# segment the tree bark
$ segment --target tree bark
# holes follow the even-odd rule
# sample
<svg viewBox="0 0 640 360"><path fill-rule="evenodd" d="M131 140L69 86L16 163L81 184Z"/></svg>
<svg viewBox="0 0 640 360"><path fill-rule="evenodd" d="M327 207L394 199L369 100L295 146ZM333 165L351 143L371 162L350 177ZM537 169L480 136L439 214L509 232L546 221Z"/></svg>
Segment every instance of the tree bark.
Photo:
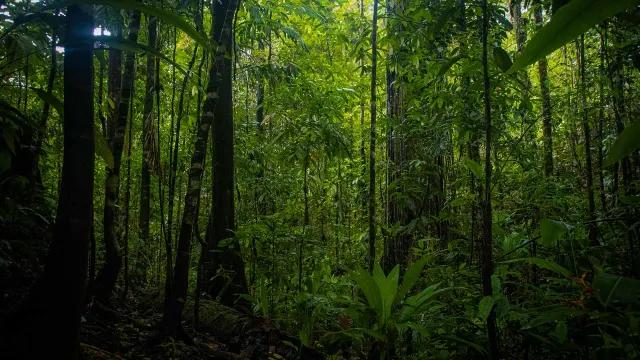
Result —
<svg viewBox="0 0 640 360"><path fill-rule="evenodd" d="M213 9L214 17L213 21L214 33L220 33L219 44L219 54L224 54L223 59L215 59L220 65L219 70L220 84L218 92L219 96L215 109L212 131L213 135L213 152L212 156L213 176L213 198L206 241L207 248L203 255L203 264L206 277L206 292L212 297L220 300L223 305L233 306L238 299L238 295L247 293L247 287L244 266L239 242L235 236L235 206L234 191L235 187L233 101L232 92L233 88L232 67L234 39L233 22L238 5L238 0L230 0L226 2L214 2Z"/></svg>
<svg viewBox="0 0 640 360"><path fill-rule="evenodd" d="M147 244L149 238L150 220L150 162L152 161L155 138L153 135L153 113L155 82L155 56L148 52L146 66L146 81L143 114L142 141L143 145L141 171L140 198L139 223L139 235L140 241L143 245ZM147 17L148 40L148 47L152 49L156 49L157 27L157 19L154 17Z"/></svg>
<svg viewBox="0 0 640 360"><path fill-rule="evenodd" d="M376 170L375 172L376 160L375 156L376 150L376 118L377 114L376 97L377 56L377 40L378 0L374 0L373 7L372 30L371 38L372 50L371 85L370 92L370 142L369 165L368 219L368 268L371 273L374 267L375 259L376 223L376 205L375 196Z"/></svg>
<svg viewBox="0 0 640 360"><path fill-rule="evenodd" d="M50 246L43 275L34 286L23 308L13 319L21 330L7 335L16 339L4 339L15 347L15 353L6 358L42 359L46 358L79 359L79 339L80 317L84 305L87 271L87 258L92 222L94 162L93 93L93 43L92 36L94 24L91 5L70 5L67 10L66 25L64 68L64 121L63 125L64 145L62 178L56 220L53 230L53 241Z"/></svg>
<svg viewBox="0 0 640 360"><path fill-rule="evenodd" d="M220 43L225 33L231 34L230 25L238 5L238 0L223 0L218 6L222 6L222 11L215 12L217 18L225 19L226 27L214 20L212 26L211 39L214 56L210 69L205 102L203 108L203 114L199 122L196 132L197 136L191 161L181 226L178 241L178 247L176 257L173 284L171 291L166 294L167 298L164 312L163 325L167 333L174 334L179 330L188 288L188 277L190 262L190 250L197 210L198 199L201 193L202 179L207 142L210 128L213 121L215 108L218 101L225 56L228 50Z"/></svg>
<svg viewBox="0 0 640 360"><path fill-rule="evenodd" d="M483 212L482 216L483 226L481 269L483 296L492 296L493 292L492 288L491 277L493 272L492 241L493 237L492 230L492 203L491 188L492 174L491 151L492 146L491 111L491 88L488 61L488 56L489 16L487 0L482 0L482 57L483 79L484 112L485 130L485 162L484 166L485 174L484 191ZM499 359L495 309L492 309L486 322L489 345L489 359Z"/></svg>
<svg viewBox="0 0 640 360"><path fill-rule="evenodd" d="M548 64L545 56L538 63L538 73L542 103L543 132L544 154L544 174L548 177L552 175L554 170L553 155L552 124L552 114L551 99L549 87L548 68ZM538 0L534 13L535 21L537 26L542 26L543 22L542 7L541 3Z"/></svg>
<svg viewBox="0 0 640 360"><path fill-rule="evenodd" d="M581 104L582 120L585 154L585 168L586 188L588 204L588 235L589 241L592 246L599 246L597 235L597 225L595 221L596 217L595 212L595 204L593 184L593 173L591 149L591 133L587 107L586 82L585 57L584 46L584 36L581 36L579 41L576 43L578 64L579 68L579 93Z"/></svg>
<svg viewBox="0 0 640 360"><path fill-rule="evenodd" d="M134 80L135 52L128 52L125 57L124 69L117 111L117 119L110 144L114 160L114 169L108 169L106 178L103 228L105 245L105 262L96 279L95 295L97 299L104 303L109 301L115 286L122 262L116 229L116 220L118 216L117 204L119 196L120 180L120 169L126 128L128 120L130 102L132 95ZM140 25L140 11L134 11L129 24L129 32L127 40L131 42L137 42Z"/></svg>

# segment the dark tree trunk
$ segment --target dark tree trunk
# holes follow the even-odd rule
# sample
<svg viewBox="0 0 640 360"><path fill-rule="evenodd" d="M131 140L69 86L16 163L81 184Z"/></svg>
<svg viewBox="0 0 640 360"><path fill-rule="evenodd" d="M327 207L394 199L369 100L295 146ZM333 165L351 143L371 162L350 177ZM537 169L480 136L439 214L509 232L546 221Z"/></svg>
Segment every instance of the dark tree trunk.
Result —
<svg viewBox="0 0 640 360"><path fill-rule="evenodd" d="M239 241L235 238L234 163L234 136L232 84L234 32L233 21L238 5L238 0L229 0L225 3L214 2L213 11L214 34L219 34L219 53L224 54L223 59L215 59L221 65L218 69L220 76L219 96L215 109L212 127L213 139L212 163L213 167L213 198L206 241L207 248L203 255L203 265L206 276L206 291L211 297L219 299L222 304L232 306L238 299L238 295L247 293L247 288L243 261Z"/></svg>
<svg viewBox="0 0 640 360"><path fill-rule="evenodd" d="M595 204L593 184L593 173L591 149L591 133L587 109L586 83L585 64L584 41L583 35L577 43L578 54L577 55L580 75L579 86L579 91L581 103L582 123L584 139L585 157L585 170L586 186L588 205L588 233L589 241L592 246L598 246L596 218L595 211Z"/></svg>
<svg viewBox="0 0 640 360"><path fill-rule="evenodd" d="M543 133L544 153L543 157L544 161L544 173L547 177L552 175L554 170L553 157L552 124L551 98L549 89L548 66L546 58L542 58L538 63L538 72L542 102ZM542 10L542 6L538 1L534 13L535 21L538 26L542 26L543 22Z"/></svg>
<svg viewBox="0 0 640 360"><path fill-rule="evenodd" d="M16 325L25 330L9 334L4 340L15 346L15 353L5 358L43 359L48 358L79 359L79 339L80 317L83 308L86 285L88 248L91 234L92 216L94 163L93 90L93 74L92 41L93 25L92 6L72 5L67 9L64 66L64 148L62 178L56 220L53 230L53 238L46 261L44 273L34 287L21 312L15 315Z"/></svg>
<svg viewBox="0 0 640 360"><path fill-rule="evenodd" d="M603 160L604 162L604 136L605 114L606 102L604 92L604 85L606 77L606 72L605 68L606 60L606 26L603 26L600 33L600 51L599 76L598 81L599 101L598 126L597 130L598 134L598 151L597 155L598 169L598 181L601 206L603 213L606 214L608 209L606 197L606 191L604 177Z"/></svg>
<svg viewBox="0 0 640 360"><path fill-rule="evenodd" d="M165 306L163 324L167 333L174 334L180 329L181 319L188 288L188 277L190 262L190 250L197 210L198 200L200 196L202 184L202 175L204 171L205 156L209 131L213 120L222 80L222 71L224 67L225 57L229 50L220 44L224 36L231 36L231 26L238 4L238 0L223 0L222 3L215 3L218 11L214 11L215 18L225 20L226 27L214 20L211 35L212 46L215 50L213 60L210 69L205 102L203 108L203 114L198 124L193 156L192 156L181 226L178 241L173 283L171 291L166 294L168 298Z"/></svg>
<svg viewBox="0 0 640 360"><path fill-rule="evenodd" d="M376 135L376 118L377 114L376 97L377 54L377 40L378 0L374 0L373 7L372 30L371 36L372 52L371 82L370 95L370 142L369 165L368 219L368 268L371 273L374 267L375 259L376 223L376 211L375 190L376 174L375 170L376 162L375 157Z"/></svg>
<svg viewBox="0 0 640 360"><path fill-rule="evenodd" d="M120 169L125 135L134 83L135 59L135 52L130 52L125 55L124 72L120 92L117 114L117 122L112 134L111 145L114 161L114 169L108 169L106 178L105 191L104 218L103 222L105 247L105 262L97 277L95 287L95 295L98 300L105 303L109 301L115 286L122 262L116 229L116 220L118 219L117 206L120 184ZM140 24L140 11L134 11L129 26L129 32L127 40L131 42L137 42Z"/></svg>
<svg viewBox="0 0 640 360"><path fill-rule="evenodd" d="M146 75L146 84L143 113L142 142L143 146L141 172L140 197L139 224L139 235L140 241L143 245L147 244L149 238L150 216L150 188L151 168L150 164L154 158L153 150L155 141L153 129L153 118L154 92L156 87L155 80L156 76L155 71L155 57L151 53L147 54ZM148 39L148 47L152 49L156 49L157 27L157 19L154 17L147 17Z"/></svg>
<svg viewBox="0 0 640 360"><path fill-rule="evenodd" d="M484 167L485 173L484 192L483 211L482 215L483 227L481 270L483 296L492 296L493 292L491 278L493 271L492 241L493 237L492 228L492 203L491 188L492 174L491 151L492 146L491 111L491 88L488 61L488 56L489 16L487 0L482 0L482 57L483 79L484 112L485 130L485 162ZM495 310L491 310L486 323L489 343L489 359L499 359L496 320Z"/></svg>

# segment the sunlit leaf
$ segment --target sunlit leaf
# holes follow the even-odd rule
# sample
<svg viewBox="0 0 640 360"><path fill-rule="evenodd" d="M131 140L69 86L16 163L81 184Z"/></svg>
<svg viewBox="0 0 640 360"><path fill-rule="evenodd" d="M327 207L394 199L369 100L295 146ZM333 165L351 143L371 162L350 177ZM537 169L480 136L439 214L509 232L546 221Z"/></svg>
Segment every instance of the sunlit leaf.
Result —
<svg viewBox="0 0 640 360"><path fill-rule="evenodd" d="M527 44L508 72L513 73L539 60L610 17L638 5L640 0L574 0L559 8L550 21L538 31L535 35Z"/></svg>
<svg viewBox="0 0 640 360"><path fill-rule="evenodd" d="M640 149L640 121L635 121L634 123L624 129L624 131L620 134L611 148L602 166L608 167L613 165L636 150Z"/></svg>

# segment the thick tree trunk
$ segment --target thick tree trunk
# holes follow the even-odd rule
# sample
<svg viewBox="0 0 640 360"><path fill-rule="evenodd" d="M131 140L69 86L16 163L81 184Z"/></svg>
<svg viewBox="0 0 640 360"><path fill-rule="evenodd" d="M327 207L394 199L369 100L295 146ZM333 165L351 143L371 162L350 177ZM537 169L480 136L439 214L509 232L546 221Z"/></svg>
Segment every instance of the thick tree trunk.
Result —
<svg viewBox="0 0 640 360"><path fill-rule="evenodd" d="M235 207L234 192L235 186L234 171L234 141L232 67L234 37L233 20L238 4L238 0L230 0L226 3L214 2L213 10L214 16L214 33L220 33L219 43L219 53L224 54L223 60L215 59L220 63L219 72L220 76L219 97L216 105L212 130L213 136L213 152L212 156L213 174L213 198L206 241L208 250L203 253L203 264L206 277L206 291L211 297L219 299L221 303L230 306L234 305L238 299L238 295L247 293L247 289L244 266L239 242L235 237Z"/></svg>
<svg viewBox="0 0 640 360"><path fill-rule="evenodd" d="M115 286L122 262L116 229L117 209L117 204L119 196L120 180L120 169L126 128L128 119L130 103L133 91L135 64L135 52L128 52L125 57L124 69L117 112L117 120L111 141L111 148L114 159L114 169L108 169L105 186L105 197L103 226L105 246L105 262L96 279L95 294L96 298L104 303L109 301ZM129 26L128 42L137 42L140 25L140 11L134 11Z"/></svg>
<svg viewBox="0 0 640 360"><path fill-rule="evenodd" d="M213 60L210 69L205 102L203 108L203 114L198 124L196 140L190 168L181 226L178 241L173 283L171 291L166 294L167 298L164 314L163 324L167 333L174 334L179 330L188 288L188 277L190 262L190 250L197 210L198 200L201 190L205 156L209 131L213 121L215 108L218 100L222 79L222 72L224 65L225 57L230 49L226 49L221 43L222 37L231 35L231 24L238 5L238 0L224 0L215 7L221 6L215 14L217 19L225 19L224 26L215 20L212 27L212 46L215 50Z"/></svg>
<svg viewBox="0 0 640 360"><path fill-rule="evenodd" d="M94 162L93 81L92 35L94 26L91 6L81 5L68 6L65 42L66 50L64 60L64 144L62 181L55 224L53 228L53 238L46 261L44 273L32 290L22 311L18 312L13 320L20 331L8 334L4 341L13 346L15 352L5 358L42 359L46 358L79 359L79 339L80 317L84 304L87 270L87 256L92 223Z"/></svg>

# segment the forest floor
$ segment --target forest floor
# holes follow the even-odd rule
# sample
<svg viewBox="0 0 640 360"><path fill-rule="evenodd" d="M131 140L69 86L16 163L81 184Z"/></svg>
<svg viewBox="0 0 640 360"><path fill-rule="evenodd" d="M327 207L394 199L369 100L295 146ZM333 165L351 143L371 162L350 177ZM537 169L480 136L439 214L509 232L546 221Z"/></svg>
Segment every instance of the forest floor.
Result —
<svg viewBox="0 0 640 360"><path fill-rule="evenodd" d="M81 336L81 347L85 359L259 359L319 359L325 356L311 349L302 349L303 353L299 352L294 340L282 332L270 321L246 315L209 300L203 300L200 309L200 325L197 330L193 328L191 320L184 323L184 341L161 335L159 331L162 315L159 302L163 297L156 292L147 292L114 301L114 308L108 308L95 304L91 304L88 312L82 317ZM184 312L194 309L188 304ZM191 314L187 314L186 318L192 320Z"/></svg>
<svg viewBox="0 0 640 360"><path fill-rule="evenodd" d="M81 335L81 347L85 359L240 359L247 358L240 353L231 352L227 345L219 341L210 333L202 329L197 331L186 326L185 331L194 341L188 344L183 341L161 336L158 330L162 315L153 303L154 294L149 293L144 296L142 301L138 300L134 296L125 300L117 299L117 310L105 308L99 305L92 305L91 310L82 318Z"/></svg>
<svg viewBox="0 0 640 360"><path fill-rule="evenodd" d="M87 360L102 359L323 359L323 355L315 350L300 347L296 338L289 336L268 319L258 318L227 307L208 299L201 299L200 306L199 327L194 329L193 303L188 301L184 313L184 332L181 340L163 335L160 331L164 294L156 288L140 286L123 297L121 291L116 291L109 307L90 301L81 320L81 357ZM42 262L46 255L48 236L45 225L35 227L33 222L21 226L13 225L11 231L0 234L0 321L7 319L20 308L20 304L28 297L30 287L42 272Z"/></svg>

